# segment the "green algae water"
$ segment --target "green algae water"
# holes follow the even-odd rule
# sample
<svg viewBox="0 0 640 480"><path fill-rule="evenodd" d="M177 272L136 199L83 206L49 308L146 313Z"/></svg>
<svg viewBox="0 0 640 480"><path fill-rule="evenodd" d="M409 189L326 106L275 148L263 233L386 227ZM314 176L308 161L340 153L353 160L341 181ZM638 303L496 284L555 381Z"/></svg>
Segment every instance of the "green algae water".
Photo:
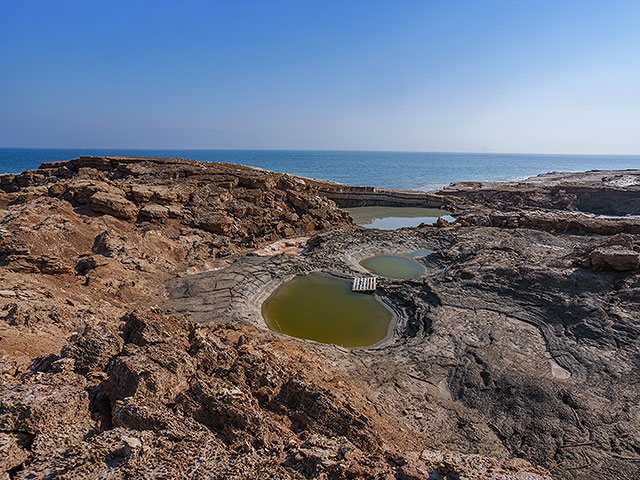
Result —
<svg viewBox="0 0 640 480"><path fill-rule="evenodd" d="M382 276L392 278L413 278L421 276L425 273L425 268L413 258L408 256L390 255L380 255L368 258L360 262L360 265L372 273Z"/></svg>
<svg viewBox="0 0 640 480"><path fill-rule="evenodd" d="M295 337L313 340L324 343L330 343L350 348L372 346L387 338L394 315L373 296L368 294L352 292L350 282L323 273L316 273L294 278L280 287L264 302L262 310L265 320L273 330Z"/></svg>

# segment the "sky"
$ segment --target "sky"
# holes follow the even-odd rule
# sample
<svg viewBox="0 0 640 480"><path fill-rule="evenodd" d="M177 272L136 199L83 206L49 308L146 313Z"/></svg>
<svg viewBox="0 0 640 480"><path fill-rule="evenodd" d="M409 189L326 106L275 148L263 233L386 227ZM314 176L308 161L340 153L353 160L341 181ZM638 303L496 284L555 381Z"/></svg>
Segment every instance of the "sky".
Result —
<svg viewBox="0 0 640 480"><path fill-rule="evenodd" d="M341 1L322 0L136 1L0 0L0 147L149 148L329 149L527 153L640 154L640 1L568 1L561 0Z"/></svg>

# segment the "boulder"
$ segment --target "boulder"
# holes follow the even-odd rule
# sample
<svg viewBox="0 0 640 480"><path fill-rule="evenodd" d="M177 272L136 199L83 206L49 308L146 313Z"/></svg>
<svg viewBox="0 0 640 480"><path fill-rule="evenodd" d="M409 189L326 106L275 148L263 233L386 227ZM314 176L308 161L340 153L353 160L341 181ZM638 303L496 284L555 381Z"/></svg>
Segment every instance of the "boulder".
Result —
<svg viewBox="0 0 640 480"><path fill-rule="evenodd" d="M214 233L226 235L232 233L235 229L233 218L223 214L200 214L194 220L194 227L202 229Z"/></svg>
<svg viewBox="0 0 640 480"><path fill-rule="evenodd" d="M155 186L151 187L153 192L153 200L159 203L175 203L178 199L178 193L172 190L167 187L161 186Z"/></svg>
<svg viewBox="0 0 640 480"><path fill-rule="evenodd" d="M140 185L135 185L131 187L131 195L136 202L143 203L149 201L153 195L153 191L146 186Z"/></svg>
<svg viewBox="0 0 640 480"><path fill-rule="evenodd" d="M107 366L112 356L115 356L122 349L124 342L115 327L107 323L88 325L80 335L74 335L69 343L62 350L62 357L73 359L75 363L75 369L77 373L86 374L90 371L95 371L104 370Z"/></svg>
<svg viewBox="0 0 640 480"><path fill-rule="evenodd" d="M48 195L53 197L57 197L65 193L66 191L66 186L60 183L55 183L48 188Z"/></svg>
<svg viewBox="0 0 640 480"><path fill-rule="evenodd" d="M134 219L138 213L138 207L133 203L122 196L107 192L101 191L92 195L89 200L89 204L92 210L96 212L108 214L112 216L129 220Z"/></svg>
<svg viewBox="0 0 640 480"><path fill-rule="evenodd" d="M594 249L588 256L589 266L597 270L618 271L630 271L640 268L640 253L621 245L612 245Z"/></svg>
<svg viewBox="0 0 640 480"><path fill-rule="evenodd" d="M140 208L140 215L146 218L154 220L160 220L165 219L169 217L169 210L167 207L154 203L149 203Z"/></svg>

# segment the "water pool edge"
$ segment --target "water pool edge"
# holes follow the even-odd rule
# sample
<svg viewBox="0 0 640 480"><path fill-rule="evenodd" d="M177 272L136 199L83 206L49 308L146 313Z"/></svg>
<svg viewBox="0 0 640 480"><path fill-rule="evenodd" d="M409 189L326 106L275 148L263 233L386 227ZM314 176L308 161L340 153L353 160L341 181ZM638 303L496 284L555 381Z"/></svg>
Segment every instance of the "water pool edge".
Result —
<svg viewBox="0 0 640 480"><path fill-rule="evenodd" d="M273 284L273 287L263 289L262 294L255 299L259 305L259 313L262 324L266 326L270 331L287 337L292 339L324 345L331 345L347 351L354 350L379 349L388 345L395 336L396 328L399 323L399 316L395 309L376 293L372 294L352 292L356 295L370 295L375 301L375 302L384 308L390 316L384 336L378 341L370 345L349 347L334 343L322 341L290 335L273 327L266 314L265 310L269 300L273 298L276 293L295 279L300 277L302 278L312 275L317 275L341 281L350 284L352 277L340 273L319 269L303 273L297 273L278 278L266 285L266 288Z"/></svg>

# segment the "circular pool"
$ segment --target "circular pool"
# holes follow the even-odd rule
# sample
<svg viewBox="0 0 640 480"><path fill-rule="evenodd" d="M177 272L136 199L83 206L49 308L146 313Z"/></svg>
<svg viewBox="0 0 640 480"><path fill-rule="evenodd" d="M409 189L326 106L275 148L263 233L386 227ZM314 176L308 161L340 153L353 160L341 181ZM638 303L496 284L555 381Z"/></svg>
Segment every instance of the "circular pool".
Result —
<svg viewBox="0 0 640 480"><path fill-rule="evenodd" d="M377 255L360 261L360 265L372 273L378 275L390 278L405 279L418 277L423 275L426 270L422 264L415 260L415 255Z"/></svg>

